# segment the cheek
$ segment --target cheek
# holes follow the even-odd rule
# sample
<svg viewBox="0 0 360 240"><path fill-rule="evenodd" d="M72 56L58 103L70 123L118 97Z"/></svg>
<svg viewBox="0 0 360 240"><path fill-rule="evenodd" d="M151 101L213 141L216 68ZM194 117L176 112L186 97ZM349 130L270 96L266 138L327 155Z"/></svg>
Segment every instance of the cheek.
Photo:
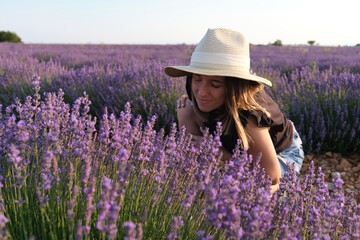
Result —
<svg viewBox="0 0 360 240"><path fill-rule="evenodd" d="M224 103L225 105L225 96L223 96L220 101L222 106Z"/></svg>
<svg viewBox="0 0 360 240"><path fill-rule="evenodd" d="M195 93L198 89L197 84L193 83L192 82L191 87L192 91Z"/></svg>
<svg viewBox="0 0 360 240"><path fill-rule="evenodd" d="M224 91L220 91L222 92L218 92L216 95L217 97L215 98L217 98L219 102L224 103L225 101L225 96L226 98L225 93Z"/></svg>

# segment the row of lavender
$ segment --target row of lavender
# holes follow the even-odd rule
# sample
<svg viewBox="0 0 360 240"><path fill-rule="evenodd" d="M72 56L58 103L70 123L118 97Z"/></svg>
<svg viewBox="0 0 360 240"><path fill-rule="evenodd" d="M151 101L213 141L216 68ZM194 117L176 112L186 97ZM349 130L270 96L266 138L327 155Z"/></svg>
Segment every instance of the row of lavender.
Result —
<svg viewBox="0 0 360 240"><path fill-rule="evenodd" d="M52 92L62 88L65 93L65 102L72 103L86 91L92 101L91 114L100 119L106 106L110 112L118 115L126 102L130 102L134 113L142 116L144 120L148 120L155 114L158 118L155 127L156 131L164 127L167 134L171 125L176 120L175 107L176 100L184 91L184 79L171 79L162 72L165 65L187 64L194 46L182 45L147 45L143 46L135 45L30 45L0 44L0 102L5 106L10 104L16 96L23 99L31 92L30 81L32 73L40 74L42 91ZM346 154L359 153L360 134L359 111L360 98L358 92L360 81L360 48L350 47L320 47L288 46L284 47L266 46L251 46L252 68L257 74L270 78L274 83L274 87L268 90L278 101L288 115L294 122L301 135L306 153L332 151Z"/></svg>
<svg viewBox="0 0 360 240"><path fill-rule="evenodd" d="M248 155L244 152L236 151L232 159L225 164L221 161L220 136L206 133L199 148L195 148L183 128L179 131L174 123L171 127L170 134L165 136L164 131L154 131L156 116L142 126L141 116L132 115L130 104L125 104L125 109L118 118L106 110L100 121L99 130L95 129L96 121L90 114L90 101L86 95L78 98L72 106L64 102L64 92L39 94L39 78L34 76L34 92L22 103L19 99L4 109L4 113L0 117L0 149L2 156L0 182L0 239L23 239L215 239L360 239L360 206L350 197L345 200L340 175L331 183L324 183L324 174L311 165L306 175L297 181L294 171L290 171L280 182L280 188L274 195L270 194L270 180L259 166L259 159ZM221 132L221 124L216 131Z"/></svg>
<svg viewBox="0 0 360 240"><path fill-rule="evenodd" d="M281 73L290 74L294 69L309 66L314 63L316 63L320 70L323 70L331 68L336 72L340 72L345 70L349 70L354 73L360 73L360 67L359 63L360 59L360 47L342 47L302 46L286 46L282 47L272 46L251 46L252 65L257 67L264 66L279 70Z"/></svg>
<svg viewBox="0 0 360 240"><path fill-rule="evenodd" d="M0 73L1 93L0 102L5 105L10 103L14 97L24 98L31 90L30 81L32 74L38 74L42 79L41 84L42 90L46 92L52 92L62 88L65 93L65 101L72 103L86 91L92 102L92 114L100 119L106 106L110 112L119 114L126 102L131 102L136 114L142 115L145 119L149 119L155 114L160 118L155 129L161 129L164 125L168 131L171 123L175 121L175 101L183 91L182 81L173 81L164 75L162 69L167 65L186 61L180 57L185 51L191 51L191 46L123 46L59 45L41 46L4 44L0 46ZM177 57L169 58L167 53L174 52Z"/></svg>

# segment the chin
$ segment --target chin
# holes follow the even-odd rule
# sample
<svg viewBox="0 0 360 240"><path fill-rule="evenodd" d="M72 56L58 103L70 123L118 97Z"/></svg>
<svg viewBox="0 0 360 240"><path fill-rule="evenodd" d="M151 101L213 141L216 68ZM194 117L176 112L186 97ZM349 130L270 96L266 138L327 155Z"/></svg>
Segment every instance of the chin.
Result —
<svg viewBox="0 0 360 240"><path fill-rule="evenodd" d="M202 112L207 112L205 113L210 112L213 110L215 110L211 108L198 106L199 108Z"/></svg>

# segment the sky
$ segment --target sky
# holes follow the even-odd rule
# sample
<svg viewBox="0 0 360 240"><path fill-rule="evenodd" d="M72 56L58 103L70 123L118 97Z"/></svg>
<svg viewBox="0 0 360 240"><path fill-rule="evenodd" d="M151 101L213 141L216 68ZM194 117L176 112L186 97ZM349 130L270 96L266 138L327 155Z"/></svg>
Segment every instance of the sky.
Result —
<svg viewBox="0 0 360 240"><path fill-rule="evenodd" d="M197 44L205 34L208 28L226 28L242 32L252 44L268 44L280 39L284 45L307 44L311 39L317 44L325 46L353 46L360 43L360 12L360 0L212 0L55 0L0 0L0 31L9 31L14 32L26 43L86 44Z"/></svg>

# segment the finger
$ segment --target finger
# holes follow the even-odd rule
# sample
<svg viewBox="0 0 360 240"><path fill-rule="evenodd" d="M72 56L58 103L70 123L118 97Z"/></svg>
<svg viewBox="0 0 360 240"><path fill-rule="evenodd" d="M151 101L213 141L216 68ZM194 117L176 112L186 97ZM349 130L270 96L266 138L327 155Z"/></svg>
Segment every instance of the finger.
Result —
<svg viewBox="0 0 360 240"><path fill-rule="evenodd" d="M177 104L176 108L180 108L181 102L180 98L178 101L177 99Z"/></svg>
<svg viewBox="0 0 360 240"><path fill-rule="evenodd" d="M185 102L188 97L186 96L188 95L183 95L181 98L182 102Z"/></svg>
<svg viewBox="0 0 360 240"><path fill-rule="evenodd" d="M182 103L183 105L181 106L185 107L187 99L188 99L188 96L187 95L183 95L182 98Z"/></svg>
<svg viewBox="0 0 360 240"><path fill-rule="evenodd" d="M181 107L185 107L186 103L186 99L188 98L183 96L181 99Z"/></svg>
<svg viewBox="0 0 360 240"><path fill-rule="evenodd" d="M190 133L188 135L190 138L192 142L196 142L197 140L197 136Z"/></svg>
<svg viewBox="0 0 360 240"><path fill-rule="evenodd" d="M275 193L279 188L279 184L275 184L277 185L271 185L271 194Z"/></svg>
<svg viewBox="0 0 360 240"><path fill-rule="evenodd" d="M191 140L194 144L199 145L200 145L201 141L202 141L202 137L200 136L198 136L192 135L192 139Z"/></svg>

